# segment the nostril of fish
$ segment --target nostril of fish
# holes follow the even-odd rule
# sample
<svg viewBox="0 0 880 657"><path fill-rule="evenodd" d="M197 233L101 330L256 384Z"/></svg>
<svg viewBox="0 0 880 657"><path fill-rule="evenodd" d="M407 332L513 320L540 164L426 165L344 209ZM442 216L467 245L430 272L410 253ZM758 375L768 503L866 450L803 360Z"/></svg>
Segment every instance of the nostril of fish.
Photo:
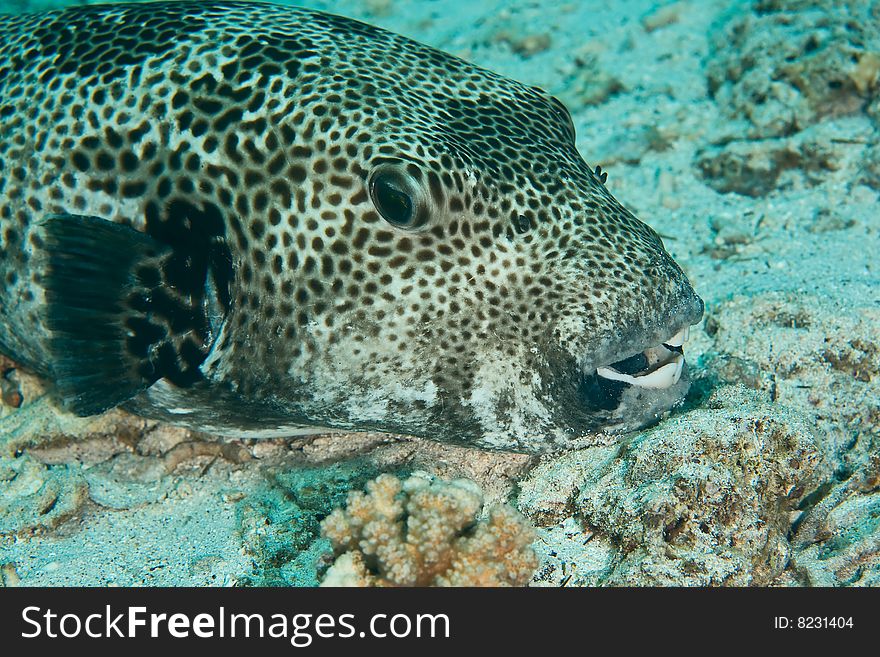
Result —
<svg viewBox="0 0 880 657"><path fill-rule="evenodd" d="M530 219L526 216L521 214L516 214L513 219L513 223L515 231L520 234L523 234L529 231L531 227L531 223Z"/></svg>

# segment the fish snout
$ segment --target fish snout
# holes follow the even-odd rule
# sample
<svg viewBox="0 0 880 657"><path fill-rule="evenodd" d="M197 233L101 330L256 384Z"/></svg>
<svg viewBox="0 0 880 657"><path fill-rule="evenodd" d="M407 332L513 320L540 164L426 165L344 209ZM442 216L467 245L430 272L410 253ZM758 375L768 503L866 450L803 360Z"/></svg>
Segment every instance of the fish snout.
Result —
<svg viewBox="0 0 880 657"><path fill-rule="evenodd" d="M582 407L606 427L634 429L654 421L683 399L689 386L685 351L691 327L701 321L704 311L704 303L680 268L667 255L660 266L645 268L639 285L616 289L615 300L618 312L606 316L604 339L598 342L582 361L580 395Z"/></svg>

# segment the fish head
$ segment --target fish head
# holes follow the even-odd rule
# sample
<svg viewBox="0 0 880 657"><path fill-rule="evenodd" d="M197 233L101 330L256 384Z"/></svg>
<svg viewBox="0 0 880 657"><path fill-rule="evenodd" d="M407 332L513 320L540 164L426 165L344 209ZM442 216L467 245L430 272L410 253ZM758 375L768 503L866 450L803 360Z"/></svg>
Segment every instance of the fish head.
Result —
<svg viewBox="0 0 880 657"><path fill-rule="evenodd" d="M572 119L563 105L549 94L388 33L346 23L334 26L339 39L310 45L323 58L301 68L297 112L274 120L301 187L261 223L260 237L271 236L273 251L258 257L265 273L250 271L238 299L251 307L240 325L237 376L246 372L279 400L293 400L300 416L319 426L388 431L497 448L539 451L564 446L603 429L631 430L654 420L683 397L687 384L682 346L688 327L700 320L704 306L658 235L613 198L599 173L586 164L576 148ZM257 335L270 336L262 348Z"/></svg>

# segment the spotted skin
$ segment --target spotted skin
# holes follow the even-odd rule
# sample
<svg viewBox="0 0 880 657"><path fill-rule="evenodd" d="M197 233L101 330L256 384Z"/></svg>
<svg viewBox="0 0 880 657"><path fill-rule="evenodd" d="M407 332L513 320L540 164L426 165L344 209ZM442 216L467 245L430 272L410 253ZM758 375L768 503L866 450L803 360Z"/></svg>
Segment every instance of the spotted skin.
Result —
<svg viewBox="0 0 880 657"><path fill-rule="evenodd" d="M498 448L537 451L568 445L604 426L634 427L654 419L683 394L684 381L673 392L631 391L627 405L598 409L584 397L584 379L596 368L654 345L701 317L702 304L656 233L620 205L575 149L573 124L565 108L548 94L378 28L325 13L264 4L228 2L110 5L0 18L0 309L0 349L51 378L41 274L33 261L42 245L35 224L52 214L86 215L132 227L175 249L185 242L193 289L172 284L171 297L197 309L222 296L216 310L200 314L172 336L161 379L127 404L139 413L203 429L234 434L275 435L322 428L383 430ZM425 222L418 227L393 225L380 212L370 189L371 176L381 167L397 167L422 194ZM222 255L204 256L214 244Z"/></svg>

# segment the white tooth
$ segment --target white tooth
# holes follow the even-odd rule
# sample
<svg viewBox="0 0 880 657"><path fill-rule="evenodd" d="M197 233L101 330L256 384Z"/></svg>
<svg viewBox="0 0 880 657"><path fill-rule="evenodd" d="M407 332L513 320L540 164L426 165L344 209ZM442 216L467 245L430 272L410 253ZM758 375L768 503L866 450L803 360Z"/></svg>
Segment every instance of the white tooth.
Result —
<svg viewBox="0 0 880 657"><path fill-rule="evenodd" d="M689 336L689 327L685 327L668 340L664 341L664 344L675 347L681 347L687 340Z"/></svg>
<svg viewBox="0 0 880 657"><path fill-rule="evenodd" d="M683 358L679 358L661 367L647 375L640 377L635 377L634 385L644 388L651 389L666 389L677 383L680 377Z"/></svg>
<svg viewBox="0 0 880 657"><path fill-rule="evenodd" d="M647 389L665 389L674 385L679 381L683 367L684 358L679 354L671 361L647 375L636 377L618 372L612 368L604 367L597 368L597 374L607 379L625 382L635 386Z"/></svg>
<svg viewBox="0 0 880 657"><path fill-rule="evenodd" d="M630 383L634 383L635 378L629 375L618 372L612 368L604 367L599 367L597 370L597 374L607 379Z"/></svg>

